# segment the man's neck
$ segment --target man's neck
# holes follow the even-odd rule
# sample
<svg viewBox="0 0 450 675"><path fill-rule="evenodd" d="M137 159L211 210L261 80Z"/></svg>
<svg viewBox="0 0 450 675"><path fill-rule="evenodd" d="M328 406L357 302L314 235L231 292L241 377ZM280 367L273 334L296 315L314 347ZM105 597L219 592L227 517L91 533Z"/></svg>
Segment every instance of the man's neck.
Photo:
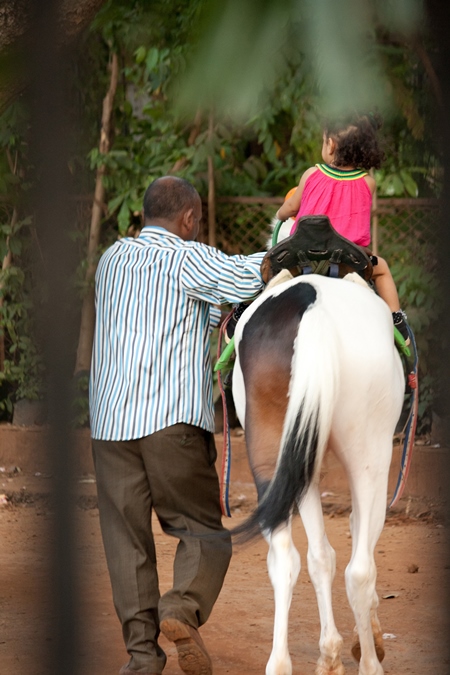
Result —
<svg viewBox="0 0 450 675"><path fill-rule="evenodd" d="M169 220L160 218L154 218L145 220L144 227L157 227L162 228L166 230L170 233L182 238L182 232L179 224Z"/></svg>

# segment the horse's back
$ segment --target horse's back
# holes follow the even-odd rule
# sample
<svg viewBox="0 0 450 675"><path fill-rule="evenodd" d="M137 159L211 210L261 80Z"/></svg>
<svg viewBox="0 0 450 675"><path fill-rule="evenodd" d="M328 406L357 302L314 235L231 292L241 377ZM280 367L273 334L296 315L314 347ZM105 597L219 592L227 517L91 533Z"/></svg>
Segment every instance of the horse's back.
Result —
<svg viewBox="0 0 450 675"><path fill-rule="evenodd" d="M271 345L279 350L285 348L294 328L296 337L301 335L301 322L316 323L314 329L317 334L316 350L320 350L324 341L319 334L326 330L334 330L339 350L339 358L349 377L357 369L355 364L365 372L372 372L374 364L378 364L380 376L393 370L398 374L402 369L393 339L392 319L386 303L367 287L345 280L338 280L316 275L304 275L274 287L259 297L246 311L236 330L236 345L238 354L243 345L252 343L250 353L262 345ZM289 339L285 338L288 331Z"/></svg>

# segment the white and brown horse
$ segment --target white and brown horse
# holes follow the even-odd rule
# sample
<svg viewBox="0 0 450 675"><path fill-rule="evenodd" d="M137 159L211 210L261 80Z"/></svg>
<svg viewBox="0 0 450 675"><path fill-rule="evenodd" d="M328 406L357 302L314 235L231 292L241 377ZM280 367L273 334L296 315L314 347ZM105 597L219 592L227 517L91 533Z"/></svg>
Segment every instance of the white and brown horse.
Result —
<svg viewBox="0 0 450 675"><path fill-rule="evenodd" d="M291 518L298 507L308 539L308 570L317 595L321 626L317 675L343 675L344 669L341 659L342 639L336 627L332 609L331 588L335 572L335 553L326 536L318 483L322 460L328 448L333 450L346 469L352 498L351 530L352 554L345 573L346 591L355 619L357 636L352 652L359 661L359 675L382 675L382 634L377 614L376 572L374 549L385 522L388 477L394 431L401 411L404 392L404 377L400 358L394 345L392 319L387 305L364 284L314 275L304 275L274 286L265 292L245 311L236 328L236 359L233 377L233 395L238 416L245 431L248 454L258 493L258 506L252 517L237 530L249 537L261 531L269 543L268 570L275 596L273 647L266 669L266 675L291 675L292 667L288 647L288 614L293 591L301 566L299 554L291 539Z"/></svg>

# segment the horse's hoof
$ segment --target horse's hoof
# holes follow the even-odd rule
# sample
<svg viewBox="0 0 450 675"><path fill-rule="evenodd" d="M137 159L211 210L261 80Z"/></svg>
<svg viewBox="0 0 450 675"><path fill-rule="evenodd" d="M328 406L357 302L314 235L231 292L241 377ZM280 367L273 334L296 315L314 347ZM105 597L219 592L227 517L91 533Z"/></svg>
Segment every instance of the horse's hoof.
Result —
<svg viewBox="0 0 450 675"><path fill-rule="evenodd" d="M292 664L289 656L287 658L280 660L269 660L266 666L265 675L292 675Z"/></svg>
<svg viewBox="0 0 450 675"><path fill-rule="evenodd" d="M345 669L342 663L339 664L333 668L330 669L329 663L327 666L322 663L318 663L317 667L316 665L315 675L345 675Z"/></svg>

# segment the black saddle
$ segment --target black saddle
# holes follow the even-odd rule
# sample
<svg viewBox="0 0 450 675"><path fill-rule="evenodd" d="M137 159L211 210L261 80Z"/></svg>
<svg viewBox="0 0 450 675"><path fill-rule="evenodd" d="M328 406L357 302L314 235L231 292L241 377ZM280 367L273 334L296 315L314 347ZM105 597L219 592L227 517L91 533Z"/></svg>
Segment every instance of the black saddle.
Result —
<svg viewBox="0 0 450 675"><path fill-rule="evenodd" d="M283 269L288 269L293 276L312 272L341 278L350 272L355 271L367 281L371 279L373 267L372 260L365 250L337 233L327 216L316 215L314 216L305 216L299 219L297 228L294 234L278 243L267 252L262 263L261 270L263 278L266 283Z"/></svg>

